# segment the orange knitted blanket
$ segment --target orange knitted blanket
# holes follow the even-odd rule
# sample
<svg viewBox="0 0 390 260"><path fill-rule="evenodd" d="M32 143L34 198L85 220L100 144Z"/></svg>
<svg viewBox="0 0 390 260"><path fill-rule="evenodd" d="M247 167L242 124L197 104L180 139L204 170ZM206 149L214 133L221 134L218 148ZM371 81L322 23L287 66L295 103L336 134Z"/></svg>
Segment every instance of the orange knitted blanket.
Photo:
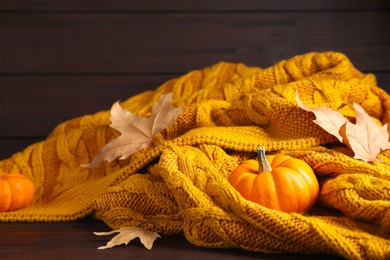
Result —
<svg viewBox="0 0 390 260"><path fill-rule="evenodd" d="M326 106L335 109L346 103L358 103L372 116L384 124L389 122L390 96L377 86L374 75L359 72L343 54L332 52L306 54L282 61L266 69L222 62L210 67L193 71L167 82L153 91L144 92L121 103L122 107L134 113L147 117L161 94L173 93L173 107L185 107L173 126L158 133L150 146L135 153L126 159L102 163L92 169L79 166L91 161L107 143L118 137L119 133L110 127L110 110L69 120L57 126L46 140L32 145L0 162L0 171L22 173L34 181L37 191L30 207L11 212L0 213L0 221L70 221L92 214L112 227L135 226L159 232L164 235L183 233L189 241L200 246L226 248L235 247L257 252L321 253L338 255L352 259L390 259L390 150L383 151L378 155L385 163L374 162L368 163L352 158L351 152L335 138L313 123L314 116L301 111L295 100L296 90L308 106ZM227 180L227 175L244 160L254 157L258 145L264 146L268 152L286 154L306 161L313 169L320 183L320 197L314 208L305 214L285 213L269 209L243 199ZM340 112L349 117L354 117L353 107L345 107Z"/></svg>

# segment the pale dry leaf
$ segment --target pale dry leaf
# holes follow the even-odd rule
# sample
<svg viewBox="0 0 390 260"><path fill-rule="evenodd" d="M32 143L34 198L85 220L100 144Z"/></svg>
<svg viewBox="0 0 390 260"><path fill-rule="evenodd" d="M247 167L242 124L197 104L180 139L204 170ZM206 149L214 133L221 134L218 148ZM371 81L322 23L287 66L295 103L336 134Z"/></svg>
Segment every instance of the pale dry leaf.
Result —
<svg viewBox="0 0 390 260"><path fill-rule="evenodd" d="M382 150L390 149L389 136L387 129L387 124L381 126L376 123L365 111L360 105L354 103L354 108L356 116L356 124L347 121L345 125L342 128L340 132L344 139L344 143L355 153L354 158L363 160L364 161L377 161L381 162L382 160L378 159L377 156Z"/></svg>
<svg viewBox="0 0 390 260"><path fill-rule="evenodd" d="M296 101L299 107L306 111L315 113L316 118L313 122L320 126L323 129L329 133L334 136L335 136L341 143L343 139L342 137L339 133L340 127L344 125L346 123L347 119L340 113L330 108L324 106L322 107L317 107L313 108L305 106L300 100L297 91L296 96Z"/></svg>
<svg viewBox="0 0 390 260"><path fill-rule="evenodd" d="M347 145L354 153L354 158L363 160L364 161L383 161L376 157L380 152L390 148L389 135L387 128L387 124L382 126L378 125L365 111L360 105L354 103L354 107L356 118L356 125L350 122L340 113L329 108L325 107L310 108L305 106L300 100L297 92L296 99L298 106L306 111L313 112L316 117L315 123L325 130L339 139L343 143Z"/></svg>
<svg viewBox="0 0 390 260"><path fill-rule="evenodd" d="M148 249L152 249L153 244L156 239L162 237L155 232L136 227L123 227L121 228L107 232L94 232L94 234L98 236L111 235L115 233L120 233L115 236L104 246L99 247L98 249L105 249L124 244L127 245L131 241L138 237L143 245Z"/></svg>
<svg viewBox="0 0 390 260"><path fill-rule="evenodd" d="M184 108L171 108L172 97L172 93L167 93L169 94L162 95L154 106L150 117L146 118L139 115L136 115L122 108L118 102L114 103L111 109L111 114L110 118L111 122L110 126L119 131L121 135L104 146L96 157L90 163L81 165L84 167L96 167L100 162L105 161L110 162L118 158L121 159L126 159L132 154L140 150L148 147L153 141L154 135L166 128L174 124L177 116L181 114Z"/></svg>

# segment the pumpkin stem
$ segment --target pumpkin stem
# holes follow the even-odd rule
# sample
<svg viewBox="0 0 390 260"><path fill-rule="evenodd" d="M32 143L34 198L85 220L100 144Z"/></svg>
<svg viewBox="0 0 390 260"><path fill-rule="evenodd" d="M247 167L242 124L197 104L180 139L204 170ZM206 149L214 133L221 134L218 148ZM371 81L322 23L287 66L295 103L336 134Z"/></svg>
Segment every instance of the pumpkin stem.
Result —
<svg viewBox="0 0 390 260"><path fill-rule="evenodd" d="M259 162L259 167L258 171L259 173L266 172L271 172L272 170L272 168L268 162L265 155L265 148L261 146L259 147L257 147L257 155Z"/></svg>

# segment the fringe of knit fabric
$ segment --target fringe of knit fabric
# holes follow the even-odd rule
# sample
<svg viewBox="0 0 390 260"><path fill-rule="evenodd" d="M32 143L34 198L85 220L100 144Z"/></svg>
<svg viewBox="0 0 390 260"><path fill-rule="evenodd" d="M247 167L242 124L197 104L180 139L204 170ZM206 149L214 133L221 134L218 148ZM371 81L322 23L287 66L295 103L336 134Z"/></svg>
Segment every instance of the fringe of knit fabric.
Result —
<svg viewBox="0 0 390 260"><path fill-rule="evenodd" d="M333 137L313 123L314 115L300 110L295 101L296 90L306 106L327 106L352 119L356 116L351 104L358 103L381 124L389 122L390 100L388 94L376 85L375 75L359 72L344 54L333 52L303 54L264 69L238 64L221 62L210 67L190 72L176 79L172 79L153 91L147 91L125 101L120 105L134 113L147 117L159 97L173 91L173 107L186 107L174 124L156 135L151 146L132 155L128 159L101 163L98 167L90 169L79 166L91 161L105 145L120 134L109 127L109 111L104 111L70 120L58 125L46 140L32 145L0 163L0 170L7 172L20 172L33 180L37 188L35 198L29 207L17 211L0 213L0 221L70 221L92 214L112 227L135 226L157 231L166 235L183 233L190 242L204 247L237 248L259 252L283 253L332 254L351 259L390 259L390 151L384 151L378 156L387 163L366 163L352 158L353 154ZM258 145L264 146L268 153L283 153L306 161L313 169L320 183L320 197L314 208L305 214L289 214L268 209L244 199L227 181L228 174L243 161L254 157Z"/></svg>

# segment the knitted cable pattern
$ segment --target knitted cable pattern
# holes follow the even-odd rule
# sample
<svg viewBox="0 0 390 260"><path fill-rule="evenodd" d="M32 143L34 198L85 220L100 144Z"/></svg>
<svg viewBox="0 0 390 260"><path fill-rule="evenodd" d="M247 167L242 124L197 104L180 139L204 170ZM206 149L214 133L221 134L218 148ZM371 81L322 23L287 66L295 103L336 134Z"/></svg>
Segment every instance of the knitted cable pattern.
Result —
<svg viewBox="0 0 390 260"><path fill-rule="evenodd" d="M341 104L357 102L373 117L383 124L389 123L390 99L388 94L377 86L375 76L358 71L344 54L332 52L301 54L265 69L238 64L222 62L201 70L196 70L165 83L153 91L147 91L128 99L121 104L126 109L143 116L149 116L153 106L162 94L173 92L173 106L185 106L184 110L173 125L157 134L152 145L132 155L128 159L102 163L93 170L79 166L91 161L105 144L116 138L119 133L109 127L109 111L103 111L66 121L56 127L46 140L36 143L0 162L0 170L7 172L19 172L33 180L37 188L35 198L29 207L17 211L0 213L0 221L70 221L92 214L112 227L135 226L157 231L166 235L183 233L189 242L205 247L236 248L259 252L281 253L332 254L351 259L390 259L390 151L384 151L378 156L387 163L366 163L352 158L353 154L333 137L312 122L315 116L296 107L295 94L298 90L300 99L309 106L328 106L351 118L355 116L352 107ZM256 148L260 144L270 153L283 153L304 160L313 168L320 183L320 197L315 207L305 214L289 214L268 209L244 199L227 181L228 174L243 161L255 157Z"/></svg>

